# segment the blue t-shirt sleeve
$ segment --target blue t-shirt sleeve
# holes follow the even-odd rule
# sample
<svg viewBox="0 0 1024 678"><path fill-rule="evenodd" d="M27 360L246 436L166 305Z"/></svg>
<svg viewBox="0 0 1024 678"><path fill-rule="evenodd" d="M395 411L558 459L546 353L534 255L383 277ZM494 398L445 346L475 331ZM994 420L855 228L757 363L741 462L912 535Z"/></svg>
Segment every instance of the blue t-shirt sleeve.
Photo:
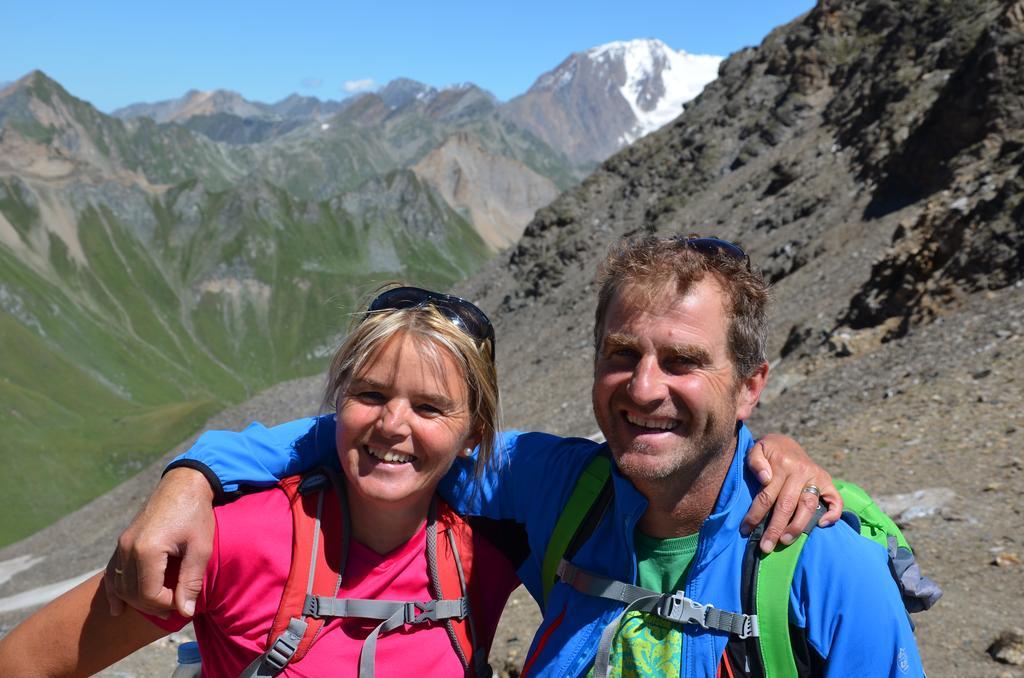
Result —
<svg viewBox="0 0 1024 678"><path fill-rule="evenodd" d="M300 419L269 428L257 422L250 425L242 432L210 431L201 435L192 448L175 459L168 468L183 466L194 468L204 472L211 481L218 480L221 486L213 489L219 493L236 491L240 485L257 486L271 485L281 478L300 473L322 465L337 467L338 462L335 447L335 425L333 415Z"/></svg>
<svg viewBox="0 0 1024 678"><path fill-rule="evenodd" d="M923 676L924 672L914 636L899 590L888 569L888 555L880 545L859 535L843 522L830 528L813 530L807 542L795 572L790 600L791 622L806 629L810 645L826 662L828 676Z"/></svg>

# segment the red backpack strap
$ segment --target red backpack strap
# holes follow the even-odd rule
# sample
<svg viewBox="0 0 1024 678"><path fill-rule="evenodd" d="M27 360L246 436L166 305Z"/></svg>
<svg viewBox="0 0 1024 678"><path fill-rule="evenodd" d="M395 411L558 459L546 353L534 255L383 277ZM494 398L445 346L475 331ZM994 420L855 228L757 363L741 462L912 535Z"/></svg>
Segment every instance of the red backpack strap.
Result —
<svg viewBox="0 0 1024 678"><path fill-rule="evenodd" d="M307 595L336 596L340 587L348 535L338 494L334 487L334 479L326 473L317 472L304 476L293 476L280 481L279 486L288 498L292 510L293 526L292 557L289 575L283 590L281 601L268 637L268 648L286 630L293 619L304 619L306 627L298 646L288 663L301 661L326 620L304 616L304 609ZM310 565L314 565L312 583L310 579Z"/></svg>
<svg viewBox="0 0 1024 678"><path fill-rule="evenodd" d="M474 548L472 531L469 525L444 502L437 498L436 542L437 576L439 590L433 592L438 598L449 599L465 597L468 603L468 615L461 620L451 619L446 621L449 635L469 675L490 675L487 659L489 648L480 646L473 622L474 591L477 587L473 586Z"/></svg>

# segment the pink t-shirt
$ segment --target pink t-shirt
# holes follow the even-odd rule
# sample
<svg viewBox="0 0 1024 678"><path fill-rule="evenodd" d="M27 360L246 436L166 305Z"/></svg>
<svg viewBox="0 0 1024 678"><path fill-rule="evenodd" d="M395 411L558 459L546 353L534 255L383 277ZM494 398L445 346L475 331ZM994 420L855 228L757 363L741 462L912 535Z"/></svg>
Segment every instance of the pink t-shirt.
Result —
<svg viewBox="0 0 1024 678"><path fill-rule="evenodd" d="M284 493L275 489L245 496L232 503L215 509L216 529L213 553L208 565L194 623L202 655L204 677L236 676L265 649L268 632L278 607L291 562L292 516ZM339 598L421 601L431 599L425 551L425 529L421 529L409 542L383 557L352 539ZM407 626L380 635L376 653L376 674L382 677L422 674L445 676L462 675L462 667L442 623ZM330 619L305 657L285 670L284 676L356 676L363 641L379 622L356 619ZM509 561L486 541L478 538L474 548L474 572L486 583L474 600L479 601L473 610L474 626L489 646L507 598L519 582ZM174 614L167 620L147 616L158 627L171 631L179 629L189 621Z"/></svg>

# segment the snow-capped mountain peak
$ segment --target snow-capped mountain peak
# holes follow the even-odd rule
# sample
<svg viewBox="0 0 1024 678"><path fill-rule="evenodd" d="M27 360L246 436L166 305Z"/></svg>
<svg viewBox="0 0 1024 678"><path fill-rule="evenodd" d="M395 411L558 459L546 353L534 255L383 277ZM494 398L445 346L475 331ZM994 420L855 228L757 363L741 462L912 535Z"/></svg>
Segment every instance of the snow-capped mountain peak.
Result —
<svg viewBox="0 0 1024 678"><path fill-rule="evenodd" d="M587 50L584 56L597 63L621 63L624 71L624 80L619 86L619 92L631 108L637 120L635 127L625 133L622 142L627 144L668 123L681 113L684 104L697 96L707 83L715 79L722 57L713 55L697 55L673 49L658 39L636 39L638 40L612 42Z"/></svg>
<svg viewBox="0 0 1024 678"><path fill-rule="evenodd" d="M656 38L612 42L572 54L554 69L540 76L526 93L508 102L504 114L518 124L527 128L577 162L599 162L624 146L670 122L682 113L684 104L698 95L706 84L715 79L722 56L700 55L674 50Z"/></svg>

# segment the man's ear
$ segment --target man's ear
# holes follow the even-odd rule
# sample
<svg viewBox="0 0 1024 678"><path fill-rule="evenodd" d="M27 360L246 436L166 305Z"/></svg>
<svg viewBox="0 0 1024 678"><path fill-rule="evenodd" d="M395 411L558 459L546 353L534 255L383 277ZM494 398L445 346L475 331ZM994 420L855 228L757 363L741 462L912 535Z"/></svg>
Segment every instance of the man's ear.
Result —
<svg viewBox="0 0 1024 678"><path fill-rule="evenodd" d="M753 374L741 381L737 401L737 414L736 419L740 421L746 420L752 413L766 384L769 371L769 364L764 361Z"/></svg>

